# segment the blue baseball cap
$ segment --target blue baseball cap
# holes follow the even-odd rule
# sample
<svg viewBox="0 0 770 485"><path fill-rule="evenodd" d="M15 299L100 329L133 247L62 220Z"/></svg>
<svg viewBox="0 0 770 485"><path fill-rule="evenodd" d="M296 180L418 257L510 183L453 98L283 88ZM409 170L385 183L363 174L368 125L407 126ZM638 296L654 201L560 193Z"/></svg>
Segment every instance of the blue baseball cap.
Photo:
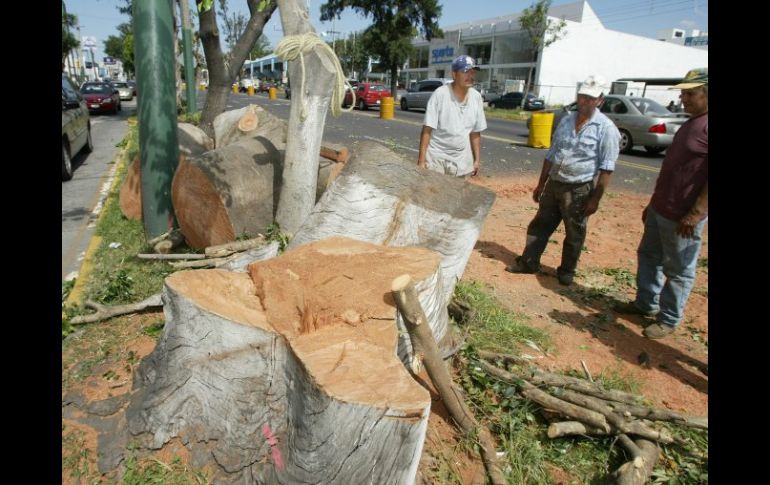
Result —
<svg viewBox="0 0 770 485"><path fill-rule="evenodd" d="M459 71L462 72L466 72L470 70L480 70L480 68L476 65L474 59L471 57L466 55L462 55L453 60L451 67L453 72Z"/></svg>

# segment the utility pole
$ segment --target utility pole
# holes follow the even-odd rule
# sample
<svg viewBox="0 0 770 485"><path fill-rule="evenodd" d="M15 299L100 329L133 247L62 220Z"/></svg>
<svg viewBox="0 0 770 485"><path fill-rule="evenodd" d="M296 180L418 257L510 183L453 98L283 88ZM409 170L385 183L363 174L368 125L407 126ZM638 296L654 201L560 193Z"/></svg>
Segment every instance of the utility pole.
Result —
<svg viewBox="0 0 770 485"><path fill-rule="evenodd" d="M150 240L177 226L171 198L171 187L179 156L177 126L175 75L174 37L172 9L172 2L168 0L144 0L133 3L135 42L136 75L138 90L139 137L141 168L141 186L143 221L146 239Z"/></svg>

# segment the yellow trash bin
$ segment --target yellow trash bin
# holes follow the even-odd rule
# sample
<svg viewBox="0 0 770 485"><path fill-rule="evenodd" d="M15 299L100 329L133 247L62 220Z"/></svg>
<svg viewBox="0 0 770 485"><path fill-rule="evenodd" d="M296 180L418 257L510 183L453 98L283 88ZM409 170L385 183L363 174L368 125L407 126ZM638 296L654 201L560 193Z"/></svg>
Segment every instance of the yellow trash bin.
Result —
<svg viewBox="0 0 770 485"><path fill-rule="evenodd" d="M268 91L270 101L271 100L276 100L277 98L277 89L274 87L270 87Z"/></svg>
<svg viewBox="0 0 770 485"><path fill-rule="evenodd" d="M234 93L239 93L238 84L233 83L235 84L232 84L232 92Z"/></svg>
<svg viewBox="0 0 770 485"><path fill-rule="evenodd" d="M205 91L206 89L206 84L204 83L200 83L199 88L201 91Z"/></svg>
<svg viewBox="0 0 770 485"><path fill-rule="evenodd" d="M247 88L247 92L248 96L254 96L255 92L254 86L253 85L249 85Z"/></svg>
<svg viewBox="0 0 770 485"><path fill-rule="evenodd" d="M385 97L381 98L380 107L380 119L393 119L394 115L394 97Z"/></svg>
<svg viewBox="0 0 770 485"><path fill-rule="evenodd" d="M528 146L536 148L550 148L551 144L551 140L552 128L554 116L554 112L532 112L528 141Z"/></svg>

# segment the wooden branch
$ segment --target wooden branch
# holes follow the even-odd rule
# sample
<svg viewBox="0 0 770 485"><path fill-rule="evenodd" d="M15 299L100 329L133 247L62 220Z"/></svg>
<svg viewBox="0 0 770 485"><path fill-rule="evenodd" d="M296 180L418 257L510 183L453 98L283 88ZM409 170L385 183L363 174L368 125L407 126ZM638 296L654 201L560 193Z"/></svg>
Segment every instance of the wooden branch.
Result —
<svg viewBox="0 0 770 485"><path fill-rule="evenodd" d="M185 240L184 235L177 229L166 233L166 238L156 242L153 247L156 253L162 254L166 254L170 253L170 251L183 244Z"/></svg>
<svg viewBox="0 0 770 485"><path fill-rule="evenodd" d="M228 256L234 253L256 248L262 246L267 242L264 236L260 235L258 237L246 240L233 242L207 247L204 251L206 257L211 258L215 258Z"/></svg>
<svg viewBox="0 0 770 485"><path fill-rule="evenodd" d="M601 399L635 405L641 403L643 398L637 395L616 390L607 390L597 383L592 383L580 378L565 376L545 371L531 365L531 363L521 358L505 354L501 354L483 351L479 351L479 356L487 360L493 360L500 359L527 367L522 371L513 370L512 373L519 378L524 379L535 385L545 385L569 389Z"/></svg>
<svg viewBox="0 0 770 485"><path fill-rule="evenodd" d="M658 441L664 443L672 443L673 439L666 431L658 431L638 421L628 421L622 416L614 412L612 408L604 402L593 397L584 395L567 389L565 389L560 392L559 396L566 401L602 414L610 424L618 429L621 433L633 434L648 439Z"/></svg>
<svg viewBox="0 0 770 485"><path fill-rule="evenodd" d="M402 316L414 346L414 342L420 342L416 348L420 348L424 355L424 363L427 371L438 392L454 420L465 433L472 436L478 434L481 453L488 475L494 485L505 485L506 481L498 463L494 440L488 429L479 425L472 413L468 408L459 390L453 385L451 377L444 363L429 326L424 312L418 300L416 290L408 273L394 279L391 286L392 294L398 309Z"/></svg>
<svg viewBox="0 0 770 485"><path fill-rule="evenodd" d="M471 321L475 315L475 310L464 302L460 301L453 297L448 306L448 311L451 317L459 324L464 324Z"/></svg>
<svg viewBox="0 0 770 485"><path fill-rule="evenodd" d="M595 382L584 360L581 360L581 365L583 369L587 379L591 382Z"/></svg>
<svg viewBox="0 0 770 485"><path fill-rule="evenodd" d="M644 453L626 434L622 433L618 435L618 440L621 444L630 454L632 458L631 462L634 468L639 468L643 466L644 460Z"/></svg>
<svg viewBox="0 0 770 485"><path fill-rule="evenodd" d="M165 254L141 253L136 255L139 259L154 260L174 260L197 259L205 259L207 255L203 254L195 254L191 253L189 254L175 253Z"/></svg>
<svg viewBox="0 0 770 485"><path fill-rule="evenodd" d="M643 439L639 439L632 443L637 451L632 453L634 459L621 465L613 475L616 485L644 485L649 479L657 461L659 453L657 443ZM631 440L626 437L630 443ZM623 442L621 437L621 444Z"/></svg>
<svg viewBox="0 0 770 485"><path fill-rule="evenodd" d="M549 438L553 439L565 436L580 435L608 435L609 433L602 429L590 427L581 422L575 421L562 421L551 423L548 428L547 433Z"/></svg>
<svg viewBox="0 0 770 485"><path fill-rule="evenodd" d="M612 408L615 412L627 416L632 416L653 421L663 421L670 422L694 428L708 430L708 416L691 416L686 414L671 410L659 408L651 408L643 406L634 406L611 401L605 401L605 404Z"/></svg>
<svg viewBox="0 0 770 485"><path fill-rule="evenodd" d="M479 361L480 366L489 374L501 380L521 387L523 396L545 407L559 412L566 416L576 419L593 427L601 429L608 433L610 432L610 427L606 419L603 415L592 410L586 409L552 396L536 387L529 382L511 373L483 361Z"/></svg>
<svg viewBox="0 0 770 485"><path fill-rule="evenodd" d="M329 160L337 162L345 163L349 158L349 150L345 147L340 148L340 150L336 150L333 148L322 145L320 148L320 156Z"/></svg>
<svg viewBox="0 0 770 485"><path fill-rule="evenodd" d="M163 307L160 292L147 298L137 303L114 306L108 306L97 303L90 300L85 303L85 305L96 310L94 314L78 316L70 320L70 324L75 325L90 323L111 318L117 316L132 313L151 308Z"/></svg>
<svg viewBox="0 0 770 485"><path fill-rule="evenodd" d="M168 263L173 267L178 269L201 268L208 268L212 267L215 268L232 260L232 257L224 257L222 258L209 258L197 260L176 262Z"/></svg>

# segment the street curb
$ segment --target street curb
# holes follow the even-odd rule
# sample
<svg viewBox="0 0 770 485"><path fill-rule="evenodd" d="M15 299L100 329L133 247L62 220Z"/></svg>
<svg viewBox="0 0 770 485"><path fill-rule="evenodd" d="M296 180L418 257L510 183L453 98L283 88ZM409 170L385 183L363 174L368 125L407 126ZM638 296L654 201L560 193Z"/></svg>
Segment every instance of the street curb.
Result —
<svg viewBox="0 0 770 485"><path fill-rule="evenodd" d="M65 305L81 304L85 291L85 287L93 269L93 258L102 241L102 237L94 233L87 249L73 288L63 303ZM108 208L110 203L109 196L116 188L118 183L118 177L114 177L106 196L107 199L94 222L97 227ZM121 171L126 163L126 156L127 147L123 147L116 157L118 161L115 169L115 173Z"/></svg>

